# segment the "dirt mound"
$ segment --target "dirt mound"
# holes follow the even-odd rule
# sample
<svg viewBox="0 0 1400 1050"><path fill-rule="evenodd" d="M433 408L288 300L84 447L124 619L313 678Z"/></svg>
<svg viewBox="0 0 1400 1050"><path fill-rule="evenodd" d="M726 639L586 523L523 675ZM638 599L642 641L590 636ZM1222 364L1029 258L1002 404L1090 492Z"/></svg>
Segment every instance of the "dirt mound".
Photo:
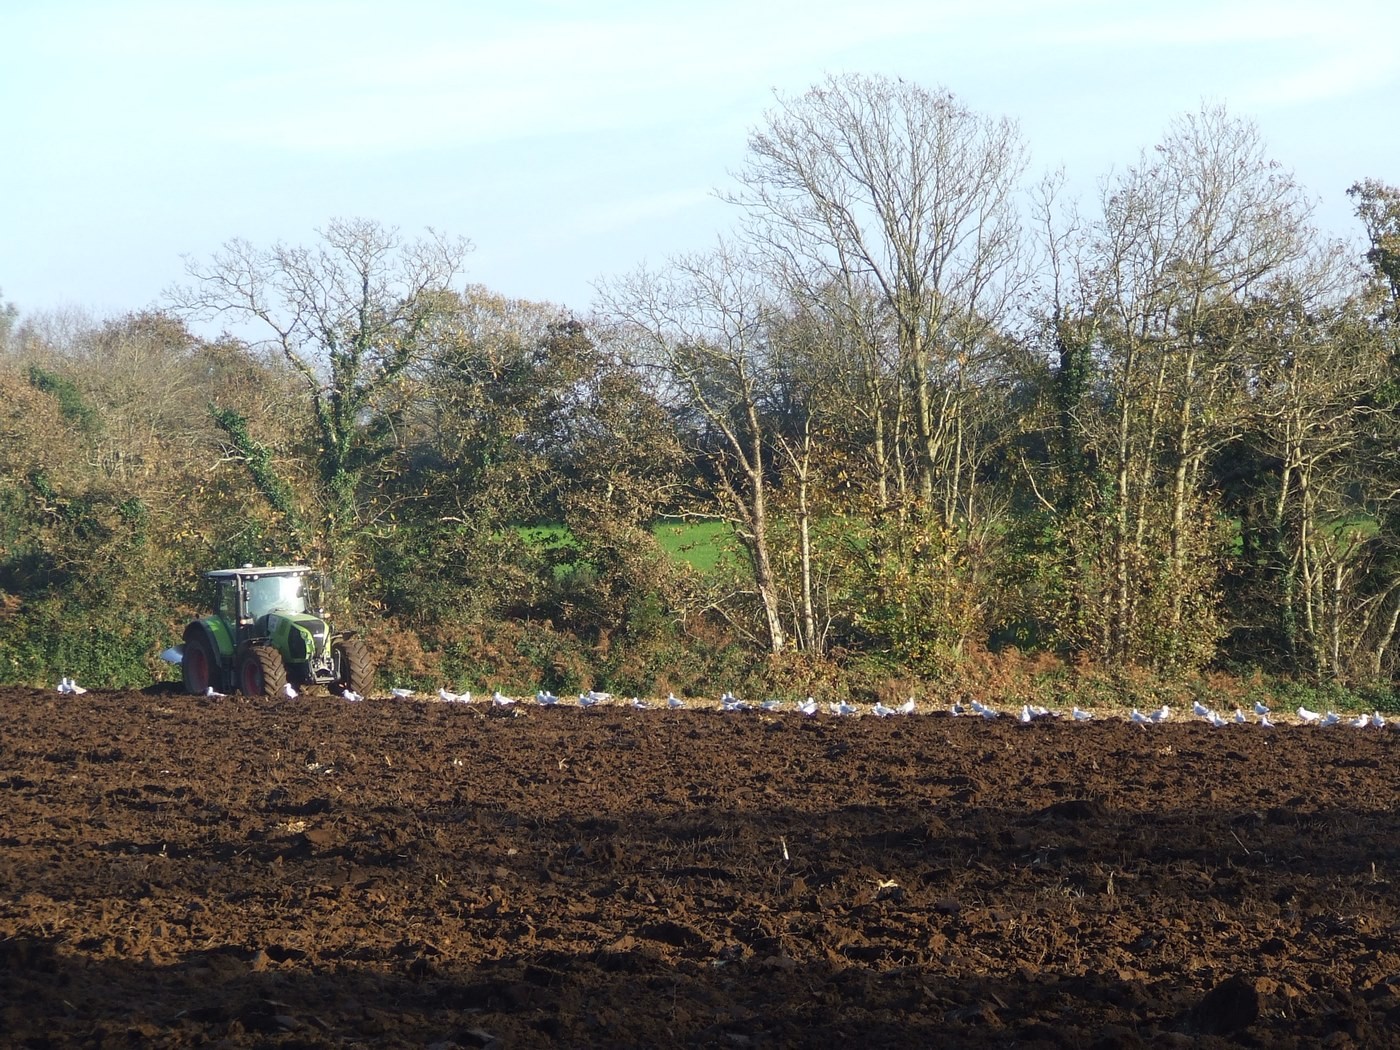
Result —
<svg viewBox="0 0 1400 1050"><path fill-rule="evenodd" d="M875 1047L1400 1046L1399 737L1394 730L1045 721L1030 724L930 715L883 719L738 712L468 706L418 702L252 701L93 691L79 697L12 688L0 695L0 1037L15 1046L346 1046Z"/></svg>

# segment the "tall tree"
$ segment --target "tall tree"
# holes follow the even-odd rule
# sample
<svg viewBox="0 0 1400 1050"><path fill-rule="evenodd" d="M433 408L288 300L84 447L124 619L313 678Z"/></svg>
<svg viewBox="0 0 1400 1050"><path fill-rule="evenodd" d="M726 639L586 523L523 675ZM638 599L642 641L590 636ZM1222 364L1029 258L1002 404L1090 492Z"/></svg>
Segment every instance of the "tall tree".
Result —
<svg viewBox="0 0 1400 1050"><path fill-rule="evenodd" d="M188 260L187 271L194 283L174 289L169 295L176 308L195 318L227 320L262 331L261 340L279 353L300 379L311 408L316 509L314 535L306 538L322 562L343 575L362 513L358 490L367 473L393 452L396 422L403 411L402 384L407 370L427 352L435 318L471 247L465 239L446 237L430 229L423 238L406 242L396 229L366 219L336 220L319 231L320 241L311 247L284 245L258 249L244 240L231 240L208 261Z"/></svg>
<svg viewBox="0 0 1400 1050"><path fill-rule="evenodd" d="M799 97L780 100L763 128L750 135L747 164L737 173L741 188L729 198L746 210L750 234L786 281L813 303L843 315L848 331L863 329L869 297L874 293L892 325L900 372L911 393L919 492L923 509L949 529L968 509L964 410L973 393L970 377L1018 279L1019 229L1013 195L1026 159L1014 124L974 114L951 94L877 76L832 76ZM876 361L867 354L851 360L852 370L867 370ZM873 374L866 383L873 396L884 386Z"/></svg>
<svg viewBox="0 0 1400 1050"><path fill-rule="evenodd" d="M772 304L760 273L734 246L722 244L709 254L678 257L660 274L644 270L600 288L601 307L614 320L635 364L650 375L655 394L672 409L691 442L694 453L709 465L704 478L721 516L732 524L747 553L766 646L773 653L787 648L788 640L771 546L770 499L773 433L765 408L773 387L770 327Z"/></svg>
<svg viewBox="0 0 1400 1050"><path fill-rule="evenodd" d="M1256 585L1266 598L1269 616L1293 669L1325 680L1368 681L1379 676L1400 620L1400 565L1390 524L1397 512L1395 421L1377 396L1385 380L1388 352L1357 298L1334 308L1294 301L1256 304L1250 354L1257 379L1250 398L1248 441L1265 456L1270 469L1256 480L1260 512L1244 515L1246 545L1269 553Z"/></svg>
<svg viewBox="0 0 1400 1050"><path fill-rule="evenodd" d="M1400 321L1400 187L1391 186L1375 179L1365 179L1349 187L1348 194L1356 203L1356 212L1364 227L1369 241L1369 247L1366 258L1371 265L1376 277L1388 291L1396 319Z"/></svg>
<svg viewBox="0 0 1400 1050"><path fill-rule="evenodd" d="M1065 266L1051 310L1064 368L1062 392L1076 402L1075 426L1101 473L1080 519L1065 547L1085 554L1078 579L1081 622L1091 626L1089 641L1103 657L1193 666L1209 658L1222 629L1214 596L1224 537L1206 487L1209 457L1237 432L1249 303L1283 282L1303 290L1313 241L1308 205L1292 177L1267 157L1256 127L1217 108L1205 108L1176 120L1156 149L1103 187L1101 216L1087 227ZM1092 360L1097 400L1085 402L1083 369ZM1311 285L1300 293L1317 298L1331 289Z"/></svg>

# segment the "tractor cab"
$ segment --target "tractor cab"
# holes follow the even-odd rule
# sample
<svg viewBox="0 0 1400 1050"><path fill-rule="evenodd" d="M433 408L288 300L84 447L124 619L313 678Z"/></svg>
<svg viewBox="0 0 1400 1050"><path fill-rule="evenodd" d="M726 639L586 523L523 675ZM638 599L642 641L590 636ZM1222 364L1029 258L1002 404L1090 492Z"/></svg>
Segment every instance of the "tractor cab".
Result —
<svg viewBox="0 0 1400 1050"><path fill-rule="evenodd" d="M267 633L267 618L271 613L289 617L320 616L320 581L310 568L295 566L262 567L245 566L235 570L218 570L204 574L215 586L213 608L230 632L241 641L251 634Z"/></svg>

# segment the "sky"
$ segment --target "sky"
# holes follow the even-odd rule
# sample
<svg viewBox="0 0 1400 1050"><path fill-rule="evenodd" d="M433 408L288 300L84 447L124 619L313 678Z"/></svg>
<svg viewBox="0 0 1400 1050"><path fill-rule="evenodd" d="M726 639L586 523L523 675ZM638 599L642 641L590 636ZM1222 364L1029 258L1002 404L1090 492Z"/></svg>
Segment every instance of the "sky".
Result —
<svg viewBox="0 0 1400 1050"><path fill-rule="evenodd" d="M1324 234L1360 240L1345 189L1364 177L1400 185L1400 7L1391 0L862 0L726 0L681 4L660 0L454 0L0 0L0 122L0 294L26 317L75 310L100 318L162 304L163 292L184 280L186 259L206 260L232 237L263 246L312 243L330 218L368 218L415 237L428 227L473 241L463 282L587 313L596 282L708 246L738 218L717 196L744 162L747 138L780 98L799 94L832 73L881 74L948 91L979 114L1017 120L1030 157L1029 178L1062 167L1072 191L1091 199L1102 178L1139 160L1175 119L1208 103L1256 123L1270 152L1310 193Z"/></svg>

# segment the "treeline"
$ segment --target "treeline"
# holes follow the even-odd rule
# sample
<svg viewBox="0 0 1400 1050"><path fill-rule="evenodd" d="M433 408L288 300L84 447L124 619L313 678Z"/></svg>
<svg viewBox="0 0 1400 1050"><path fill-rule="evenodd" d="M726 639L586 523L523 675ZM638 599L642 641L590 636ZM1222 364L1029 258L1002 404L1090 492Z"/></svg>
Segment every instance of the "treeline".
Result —
<svg viewBox="0 0 1400 1050"><path fill-rule="evenodd" d="M608 281L586 316L462 283L471 245L433 232L414 240L370 220L332 221L309 247L228 242L157 308L114 319L0 316L0 681L42 681L64 672L111 684L143 685L197 603L197 572L233 564L309 560L332 575L343 615L367 627L389 679L649 692L751 688L861 690L932 679L994 689L1097 673L1120 681L1186 682L1219 671L1391 694L1400 621L1400 386L1400 190L1372 179L1352 187L1362 248L1326 240L1313 226L1308 193L1269 157L1252 123L1211 107L1180 117L1140 159L1106 176L1095 201L1065 201L1055 178L1026 186L1027 159L1014 124L973 113L952 96L900 81L845 75L780 101L753 133L730 194L737 231L712 249ZM702 574L660 549L651 529L661 519L728 522L737 554ZM544 543L527 525L562 526Z"/></svg>

